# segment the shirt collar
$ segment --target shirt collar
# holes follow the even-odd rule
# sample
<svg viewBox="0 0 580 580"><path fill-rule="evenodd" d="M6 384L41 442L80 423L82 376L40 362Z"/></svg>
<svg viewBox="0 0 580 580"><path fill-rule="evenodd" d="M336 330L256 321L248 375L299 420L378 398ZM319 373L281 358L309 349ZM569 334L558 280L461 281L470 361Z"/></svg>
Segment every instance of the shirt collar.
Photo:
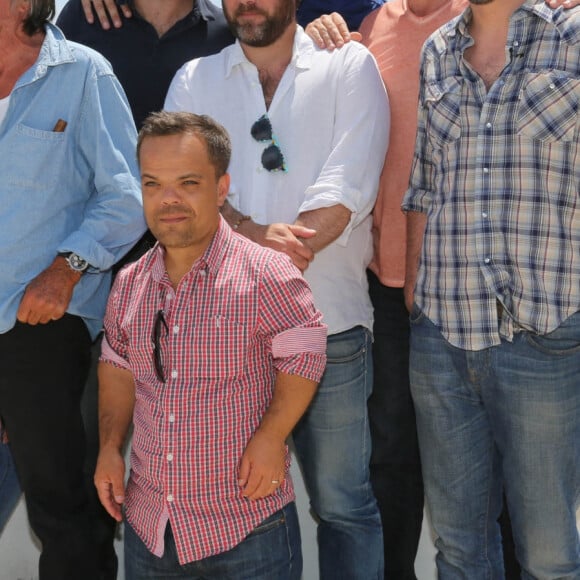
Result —
<svg viewBox="0 0 580 580"><path fill-rule="evenodd" d="M304 31L302 27L297 25L293 43L293 47L291 63L298 69L309 69L311 65L313 55L316 49L313 42ZM252 64L245 55L238 39L236 39L235 44L229 48L225 62L225 74L226 78L230 76L234 68L245 63Z"/></svg>
<svg viewBox="0 0 580 580"><path fill-rule="evenodd" d="M230 227L221 215L215 235L204 253L193 265L190 272L198 270L204 270L209 273L217 274L230 247L234 234ZM164 261L165 250L158 242L151 251L150 265L152 278L159 283L166 275L166 271Z"/></svg>
<svg viewBox="0 0 580 580"><path fill-rule="evenodd" d="M56 66L67 63L75 62L75 58L72 51L61 30L51 23L46 23L45 28L45 37L42 44L36 61L20 78L16 84L15 88L31 83L45 76L49 67Z"/></svg>
<svg viewBox="0 0 580 580"><path fill-rule="evenodd" d="M521 6L516 9L512 18L519 19L523 17L525 12L530 12L534 14L547 22L552 22L556 20L558 14L562 14L564 11L561 7L555 10L550 8L543 0L525 0ZM448 31L448 36L455 36L456 31L465 37L470 37L468 27L472 17L472 12L471 7L467 7L459 17L455 21L455 26L450 27Z"/></svg>

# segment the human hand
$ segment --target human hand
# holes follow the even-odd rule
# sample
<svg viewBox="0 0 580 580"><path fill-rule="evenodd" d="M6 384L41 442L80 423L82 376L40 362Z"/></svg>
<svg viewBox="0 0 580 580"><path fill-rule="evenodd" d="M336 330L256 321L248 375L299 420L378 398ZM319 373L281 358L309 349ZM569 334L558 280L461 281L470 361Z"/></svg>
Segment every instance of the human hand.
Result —
<svg viewBox="0 0 580 580"><path fill-rule="evenodd" d="M94 478L94 483L101 503L108 513L118 522L122 522L122 513L121 508L124 501L124 485L125 463L123 458L118 449L110 447L101 450L98 457Z"/></svg>
<svg viewBox="0 0 580 580"><path fill-rule="evenodd" d="M242 456L238 474L238 482L244 496L251 500L260 499L272 495L285 479L285 468L286 448L285 441L274 434L262 431L258 429L249 442Z"/></svg>
<svg viewBox="0 0 580 580"><path fill-rule="evenodd" d="M120 28L122 24L121 18L119 12L119 6L125 17L129 18L132 16L132 12L127 2L120 2L118 6L115 0L81 0L86 19L90 24L94 24L93 6L103 29L108 30L112 23L115 28Z"/></svg>
<svg viewBox="0 0 580 580"><path fill-rule="evenodd" d="M251 224L252 230L249 237L254 241L262 246L269 247L283 253L287 254L295 265L303 272L304 272L314 257L314 253L310 247L304 243L303 239L307 239L316 235L316 230L293 224L275 223L267 225Z"/></svg>
<svg viewBox="0 0 580 580"><path fill-rule="evenodd" d="M361 41L362 37L360 33L356 32L350 32L346 23L342 16L338 12L334 12L329 15L323 15L308 24L305 30L319 48L324 49L333 50L341 47L350 40Z"/></svg>
<svg viewBox="0 0 580 580"><path fill-rule="evenodd" d="M580 0L545 0L552 8L556 8L561 6L565 9L573 8L580 5Z"/></svg>
<svg viewBox="0 0 580 580"><path fill-rule="evenodd" d="M17 312L17 318L20 322L32 325L45 324L51 321L60 319L65 313L72 297L74 287L80 279L81 274L72 270L68 265L64 257L58 255L51 265L30 282L27 286Z"/></svg>

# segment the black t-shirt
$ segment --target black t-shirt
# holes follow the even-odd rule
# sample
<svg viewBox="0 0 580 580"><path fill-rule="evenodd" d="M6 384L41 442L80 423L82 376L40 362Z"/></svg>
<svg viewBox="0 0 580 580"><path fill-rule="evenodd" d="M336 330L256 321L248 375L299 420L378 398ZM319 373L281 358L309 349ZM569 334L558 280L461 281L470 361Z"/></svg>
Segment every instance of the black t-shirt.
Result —
<svg viewBox="0 0 580 580"><path fill-rule="evenodd" d="M123 26L118 29L103 30L98 21L93 24L87 23L80 0L70 0L61 11L57 23L68 39L89 46L104 55L111 63L114 71L124 89L133 112L135 123L138 129L148 113L162 109L171 80L179 68L187 61L219 52L234 40L223 17L212 21L204 21L196 7L190 14L178 22L160 38L151 24L144 20L132 5L133 17L128 19L121 15Z"/></svg>

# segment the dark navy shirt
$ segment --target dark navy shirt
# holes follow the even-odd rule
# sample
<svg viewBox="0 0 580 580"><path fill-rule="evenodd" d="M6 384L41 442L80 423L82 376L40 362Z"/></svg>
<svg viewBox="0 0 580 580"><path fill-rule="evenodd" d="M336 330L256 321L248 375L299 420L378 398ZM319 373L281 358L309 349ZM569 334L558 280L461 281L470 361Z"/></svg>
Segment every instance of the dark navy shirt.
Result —
<svg viewBox="0 0 580 580"><path fill-rule="evenodd" d="M300 5L297 13L297 17L299 24L305 27L311 21L323 14L328 14L332 12L337 12L341 14L346 21L350 31L357 30L365 16L373 10L383 4L386 0L303 0Z"/></svg>
<svg viewBox="0 0 580 580"><path fill-rule="evenodd" d="M197 8L177 23L160 38L154 27L141 17L131 2L133 18L125 18L122 14L123 26L119 29L103 30L98 22L87 24L80 0L70 0L63 8L56 23L63 31L67 38L88 46L103 54L111 63L114 71L127 95L137 128L141 126L143 121L150 112L162 109L169 85L176 72L186 61L216 53L234 41L223 17L210 22L203 20Z"/></svg>

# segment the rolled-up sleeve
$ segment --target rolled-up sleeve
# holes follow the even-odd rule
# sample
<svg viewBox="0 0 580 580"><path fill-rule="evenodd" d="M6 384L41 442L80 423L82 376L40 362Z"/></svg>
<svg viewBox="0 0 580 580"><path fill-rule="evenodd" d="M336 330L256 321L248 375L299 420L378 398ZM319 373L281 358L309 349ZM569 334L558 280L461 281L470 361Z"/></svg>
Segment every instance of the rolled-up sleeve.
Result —
<svg viewBox="0 0 580 580"><path fill-rule="evenodd" d="M346 246L351 229L359 224L371 211L375 203L379 181L388 145L390 125L390 114L387 94L374 58L364 47L357 46L345 60L344 81L336 98L335 124L332 150L316 181L306 189L304 200L298 213L341 204L352 212L350 223L336 242Z"/></svg>
<svg viewBox="0 0 580 580"><path fill-rule="evenodd" d="M268 343L272 354L274 366L277 371L301 376L319 383L326 365L326 343L327 327L322 322L322 315L314 306L312 294L308 285L297 268L293 265L287 256L280 254L268 262L261 284L260 293L260 306L259 331Z"/></svg>

